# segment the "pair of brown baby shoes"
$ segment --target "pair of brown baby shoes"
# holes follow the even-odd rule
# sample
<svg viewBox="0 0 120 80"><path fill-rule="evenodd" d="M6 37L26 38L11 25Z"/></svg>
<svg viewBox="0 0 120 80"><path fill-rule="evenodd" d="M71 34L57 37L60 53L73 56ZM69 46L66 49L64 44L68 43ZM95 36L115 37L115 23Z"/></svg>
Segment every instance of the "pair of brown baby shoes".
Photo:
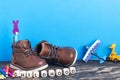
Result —
<svg viewBox="0 0 120 80"><path fill-rule="evenodd" d="M34 50L32 50L30 41L28 40L21 40L15 43L14 41L12 44L12 60L10 66L10 67L14 69L27 70L42 70L48 67L48 63L47 65L46 60L50 60L48 61L61 64L64 66L68 67L73 65L74 64L75 64L77 57L77 52L74 48L70 47L57 47L53 45L48 43L48 42L44 40L39 43L35 46Z"/></svg>

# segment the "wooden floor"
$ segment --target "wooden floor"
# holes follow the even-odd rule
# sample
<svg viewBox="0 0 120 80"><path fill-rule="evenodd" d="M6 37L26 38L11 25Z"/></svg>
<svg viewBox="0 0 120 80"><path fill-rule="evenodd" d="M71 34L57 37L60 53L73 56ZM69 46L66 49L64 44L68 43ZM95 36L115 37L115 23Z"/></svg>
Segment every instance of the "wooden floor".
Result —
<svg viewBox="0 0 120 80"><path fill-rule="evenodd" d="M52 78L51 77L43 78L39 77L41 78L23 78L25 79L21 78L7 78L7 80L120 80L120 63L106 62L102 64L98 64L100 63L97 61L90 61L87 63L85 63L81 61L77 61L75 65L73 66L76 67L77 73L72 75L71 73L69 76L62 75L64 76L58 77L56 76ZM51 65L46 69L51 69L64 68L64 67L53 64ZM11 63L9 62L0 62L0 66L1 68L7 64Z"/></svg>

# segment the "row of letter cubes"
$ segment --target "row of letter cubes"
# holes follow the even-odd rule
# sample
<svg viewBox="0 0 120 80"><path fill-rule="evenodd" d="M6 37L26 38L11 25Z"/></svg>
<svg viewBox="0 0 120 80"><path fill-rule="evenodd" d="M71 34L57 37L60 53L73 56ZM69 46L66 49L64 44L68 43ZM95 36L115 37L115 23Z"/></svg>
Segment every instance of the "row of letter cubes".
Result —
<svg viewBox="0 0 120 80"><path fill-rule="evenodd" d="M22 71L18 70L15 70L13 74L14 74L15 77L28 78L32 78L32 77L36 78L40 77L44 78L48 76L50 77L54 77L55 75L58 76L66 75L66 76L70 74L75 74L76 72L76 68L74 67L68 67L70 68L57 69L53 70L55 69L44 70L40 71L24 71L20 70Z"/></svg>

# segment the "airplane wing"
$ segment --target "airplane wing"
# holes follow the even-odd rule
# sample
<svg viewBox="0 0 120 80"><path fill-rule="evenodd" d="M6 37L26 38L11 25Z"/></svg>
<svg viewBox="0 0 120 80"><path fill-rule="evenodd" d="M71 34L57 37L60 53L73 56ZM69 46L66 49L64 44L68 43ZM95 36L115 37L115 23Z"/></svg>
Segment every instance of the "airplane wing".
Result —
<svg viewBox="0 0 120 80"><path fill-rule="evenodd" d="M91 53L94 52L95 52L95 51L101 42L100 40L96 40L88 50L83 58L83 61L87 62L90 58L92 55Z"/></svg>

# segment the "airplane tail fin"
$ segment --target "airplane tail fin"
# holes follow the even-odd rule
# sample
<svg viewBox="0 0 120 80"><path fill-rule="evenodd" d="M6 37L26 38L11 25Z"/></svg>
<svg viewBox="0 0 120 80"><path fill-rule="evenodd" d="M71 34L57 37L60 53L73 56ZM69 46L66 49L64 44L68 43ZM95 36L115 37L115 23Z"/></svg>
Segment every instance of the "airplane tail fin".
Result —
<svg viewBox="0 0 120 80"><path fill-rule="evenodd" d="M104 63L107 57L105 55L104 57L100 59L100 64Z"/></svg>

